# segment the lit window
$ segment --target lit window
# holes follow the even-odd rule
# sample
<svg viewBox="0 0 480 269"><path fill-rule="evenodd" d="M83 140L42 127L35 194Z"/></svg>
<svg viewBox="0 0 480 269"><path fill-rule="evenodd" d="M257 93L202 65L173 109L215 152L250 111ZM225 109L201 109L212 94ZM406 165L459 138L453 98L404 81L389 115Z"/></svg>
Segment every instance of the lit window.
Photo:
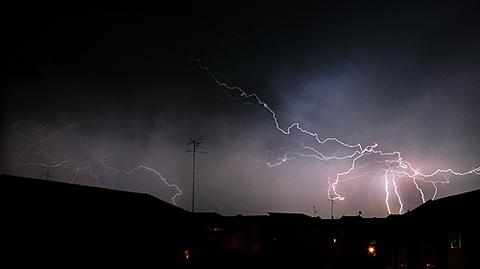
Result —
<svg viewBox="0 0 480 269"><path fill-rule="evenodd" d="M457 233L453 232L454 233L449 233L449 248L454 249L462 248L462 238L461 233Z"/></svg>

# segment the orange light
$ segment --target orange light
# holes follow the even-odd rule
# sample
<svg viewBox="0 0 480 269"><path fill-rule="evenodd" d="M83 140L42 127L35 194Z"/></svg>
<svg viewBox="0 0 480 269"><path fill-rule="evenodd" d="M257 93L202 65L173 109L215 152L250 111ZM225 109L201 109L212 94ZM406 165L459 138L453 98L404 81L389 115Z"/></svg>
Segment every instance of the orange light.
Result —
<svg viewBox="0 0 480 269"><path fill-rule="evenodd" d="M336 238L333 239L333 244L336 244Z"/></svg>
<svg viewBox="0 0 480 269"><path fill-rule="evenodd" d="M188 249L184 250L184 256L186 261L189 261L190 257L190 254Z"/></svg>
<svg viewBox="0 0 480 269"><path fill-rule="evenodd" d="M369 246L368 249L368 254L371 256L376 256L376 250L374 246Z"/></svg>

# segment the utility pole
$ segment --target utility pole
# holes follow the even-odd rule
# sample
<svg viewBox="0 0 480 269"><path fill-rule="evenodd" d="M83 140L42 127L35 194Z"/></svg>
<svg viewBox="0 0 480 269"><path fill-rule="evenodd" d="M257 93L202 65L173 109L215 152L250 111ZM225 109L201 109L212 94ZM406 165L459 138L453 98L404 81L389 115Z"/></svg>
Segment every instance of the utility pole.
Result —
<svg viewBox="0 0 480 269"><path fill-rule="evenodd" d="M198 140L194 135L194 137L190 139L187 145L192 145L192 149L187 151L192 153L192 209L191 209L193 214L195 211L195 168L196 154L199 153L204 154L208 154L208 152L200 150L205 150L205 146L202 145L203 141L203 140L198 138Z"/></svg>

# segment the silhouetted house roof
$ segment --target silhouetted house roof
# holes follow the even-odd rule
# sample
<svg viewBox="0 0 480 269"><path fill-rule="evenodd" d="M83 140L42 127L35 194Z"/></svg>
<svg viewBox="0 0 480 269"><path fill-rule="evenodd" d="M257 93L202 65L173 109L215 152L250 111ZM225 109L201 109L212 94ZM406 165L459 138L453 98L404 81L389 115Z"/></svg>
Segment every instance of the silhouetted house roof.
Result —
<svg viewBox="0 0 480 269"><path fill-rule="evenodd" d="M267 212L268 216L272 217L281 218L293 218L304 219L308 219L312 217L302 213L293 213L275 212Z"/></svg>
<svg viewBox="0 0 480 269"><path fill-rule="evenodd" d="M473 191L434 200L429 200L415 209L402 215L409 220L415 220L420 221L425 225L431 225L432 228L441 227L447 227L452 228L460 225L466 228L470 227L477 228L480 223L478 220L478 207L480 204L480 190Z"/></svg>
<svg viewBox="0 0 480 269"><path fill-rule="evenodd" d="M31 219L38 218L45 222L63 220L69 220L86 224L95 222L99 226L103 220L108 223L114 222L118 225L130 224L128 225L163 222L166 217L185 217L190 213L148 194L123 191L44 180L23 178L5 175L1 175L0 183L3 206L7 205L12 209L10 213L22 218Z"/></svg>
<svg viewBox="0 0 480 269"><path fill-rule="evenodd" d="M339 218L342 220L358 220L363 219L360 215L352 216L341 215L343 216Z"/></svg>
<svg viewBox="0 0 480 269"><path fill-rule="evenodd" d="M49 265L57 261L58 257L69 258L76 261L88 261L101 259L121 263L132 258L137 262L155 262L162 261L162 265L176 264L182 256L184 243L189 236L187 227L190 223L191 213L147 194L130 192L42 180L0 175L0 203L2 215L2 242L13 252L17 250L28 259L35 255L39 256Z"/></svg>

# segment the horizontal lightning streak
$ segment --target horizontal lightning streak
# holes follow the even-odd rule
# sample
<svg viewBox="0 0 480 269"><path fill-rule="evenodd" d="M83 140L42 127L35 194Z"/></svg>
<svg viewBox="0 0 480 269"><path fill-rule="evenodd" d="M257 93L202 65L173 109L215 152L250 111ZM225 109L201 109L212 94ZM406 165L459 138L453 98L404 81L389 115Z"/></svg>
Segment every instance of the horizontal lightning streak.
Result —
<svg viewBox="0 0 480 269"><path fill-rule="evenodd" d="M445 169L438 169L430 173L423 173L413 167L411 163L403 159L399 151L386 152L376 149L379 145L375 144L364 147L359 143L354 145L345 142L335 137L328 137L321 140L318 134L312 131L302 128L298 122L292 123L285 129L281 127L279 120L275 111L254 92L249 93L237 86L231 86L221 80L197 59L189 58L194 62L203 70L220 86L229 90L237 91L241 97L248 99L253 99L260 105L269 112L274 123L276 129L284 135L291 135L294 128L304 134L311 136L320 144L324 144L328 142L334 142L342 146L347 149L351 149L355 152L341 156L334 155L330 156L324 154L312 147L290 148L286 150L282 157L273 162L266 161L269 167L275 167L298 157L309 158L314 158L321 161L338 160L351 160L351 165L347 170L337 173L334 181L328 180L329 186L327 195L329 199L338 200L346 199L335 191L341 177L348 175L354 170L359 167L355 165L358 160L371 154L376 154L383 157L394 157L394 160L386 159L379 162L387 164L387 168L384 168L385 194L385 201L388 213L392 213L389 201L389 184L388 174L391 174L394 191L398 199L400 205L398 213L403 213L403 203L395 179L396 174L411 179L422 198L422 202L425 202L425 197L423 192L415 180L419 179L430 184L434 187L435 191L432 199L435 199L438 191L436 183L445 183L449 181L445 174L449 174L455 176L463 176L473 174L480 175L480 166L468 171L462 172L455 171L451 168ZM435 181L431 178L438 177L436 176L444 177L447 181ZM310 151L310 154L301 153L306 150Z"/></svg>
<svg viewBox="0 0 480 269"><path fill-rule="evenodd" d="M163 175L153 168L143 165L139 165L129 170L125 169L118 169L114 167L107 164L106 165L105 159L111 156L114 153L110 153L101 157L97 157L94 151L92 151L92 155L96 158L95 159L99 161L105 169L112 171L118 174L130 175L141 169L146 170L153 173L154 174L168 187L176 189L177 193L172 197L171 198L173 204L176 205L175 199L179 196L183 194L183 192L176 184L170 183L162 176Z"/></svg>
<svg viewBox="0 0 480 269"><path fill-rule="evenodd" d="M94 163L84 165L74 166L70 165L72 160L65 160L57 161L55 156L43 150L33 151L33 148L39 147L59 136L71 128L96 122L97 121L79 122L68 122L64 120L54 120L26 134L17 131L14 133L23 139L27 140L26 144L22 145L9 156L9 160L16 166L39 166L46 169L63 168L72 171L72 176L69 180L74 184L82 170L88 170L90 176L96 179L97 184L99 184L99 177L94 171ZM176 205L175 199L179 197L183 192L177 185L170 183L155 169L144 165L140 165L130 170L123 170L115 168L106 164L105 159L113 154L113 152L99 158L91 151L94 158L93 162L98 162L106 169L118 173L126 174L130 175L141 169L146 170L156 175L167 187L176 189L175 195L171 199L173 204ZM34 140L33 137L48 131L53 126L59 124L63 125L63 127L50 133L44 137ZM33 158L46 158L46 161L24 161ZM13 128L17 127L16 123ZM48 169L47 171L47 178L48 176Z"/></svg>

